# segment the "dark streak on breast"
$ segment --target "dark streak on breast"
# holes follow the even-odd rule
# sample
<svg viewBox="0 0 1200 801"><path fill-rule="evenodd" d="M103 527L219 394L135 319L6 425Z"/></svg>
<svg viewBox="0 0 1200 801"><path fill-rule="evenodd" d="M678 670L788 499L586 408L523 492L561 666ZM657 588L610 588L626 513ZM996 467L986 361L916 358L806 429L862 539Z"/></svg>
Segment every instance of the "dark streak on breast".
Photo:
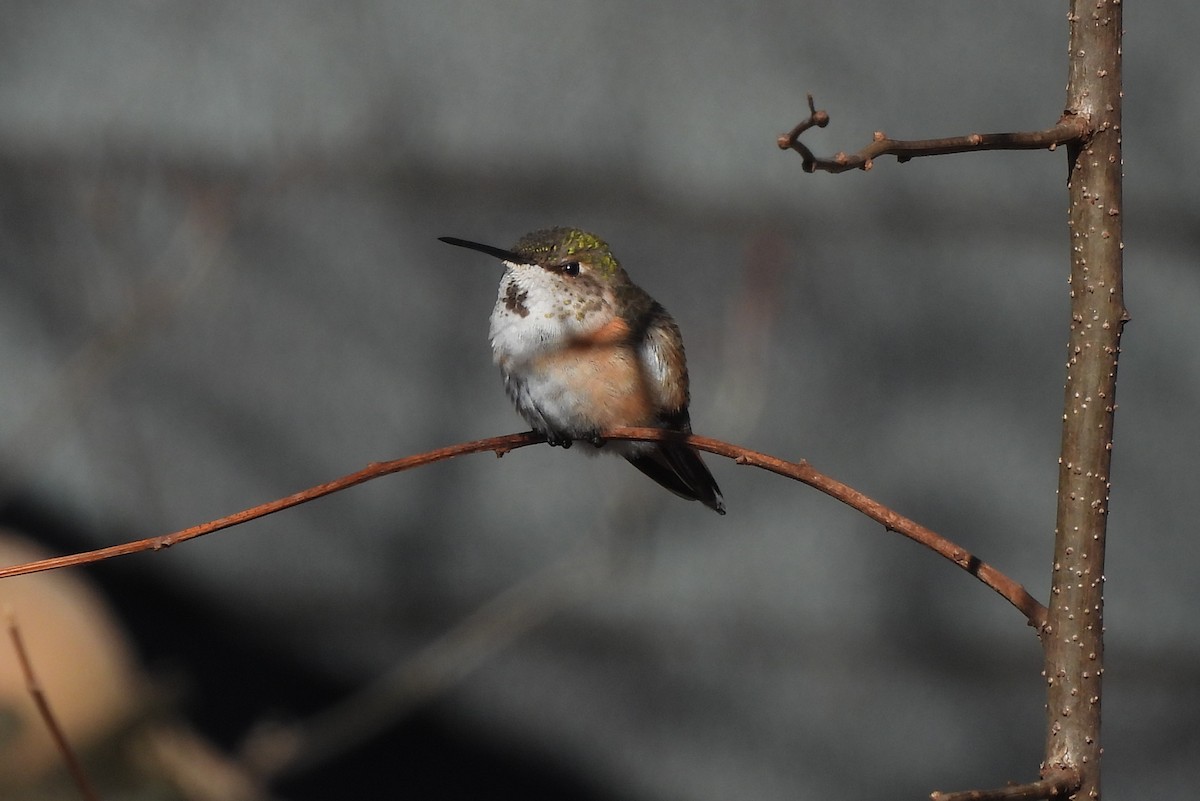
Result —
<svg viewBox="0 0 1200 801"><path fill-rule="evenodd" d="M507 309L523 318L528 316L530 312L524 303L528 295L527 291L519 291L515 284L510 283L507 288L504 302Z"/></svg>

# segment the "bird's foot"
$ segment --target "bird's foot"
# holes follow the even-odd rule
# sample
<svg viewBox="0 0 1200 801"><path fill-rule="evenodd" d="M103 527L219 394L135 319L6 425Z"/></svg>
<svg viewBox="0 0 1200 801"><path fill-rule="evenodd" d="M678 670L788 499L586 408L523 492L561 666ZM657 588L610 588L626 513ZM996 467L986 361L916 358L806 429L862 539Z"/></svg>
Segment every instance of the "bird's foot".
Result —
<svg viewBox="0 0 1200 801"><path fill-rule="evenodd" d="M560 447L564 449L569 449L573 443L573 437L555 432L546 432L546 442L552 447Z"/></svg>

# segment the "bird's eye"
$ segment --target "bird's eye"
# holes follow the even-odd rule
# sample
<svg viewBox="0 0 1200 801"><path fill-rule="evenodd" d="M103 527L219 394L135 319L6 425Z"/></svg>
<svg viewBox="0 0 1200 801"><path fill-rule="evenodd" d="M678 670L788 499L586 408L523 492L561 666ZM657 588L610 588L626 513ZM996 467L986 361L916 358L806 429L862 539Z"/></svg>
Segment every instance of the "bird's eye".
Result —
<svg viewBox="0 0 1200 801"><path fill-rule="evenodd" d="M577 261L573 261L562 264L560 268L561 272L569 276L579 276L581 264Z"/></svg>

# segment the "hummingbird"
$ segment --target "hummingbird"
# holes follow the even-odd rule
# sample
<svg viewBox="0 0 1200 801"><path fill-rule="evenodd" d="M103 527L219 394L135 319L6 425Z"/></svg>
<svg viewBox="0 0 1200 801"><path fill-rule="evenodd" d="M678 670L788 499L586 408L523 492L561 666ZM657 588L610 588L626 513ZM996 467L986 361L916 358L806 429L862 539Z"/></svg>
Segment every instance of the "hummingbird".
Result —
<svg viewBox="0 0 1200 801"><path fill-rule="evenodd" d="M507 393L524 419L553 446L569 447L576 438L622 456L650 478L680 497L699 501L722 515L726 512L719 487L696 449L682 442L604 442L599 433L611 427L653 427L683 434L691 433L688 374L680 329L666 310L628 276L603 239L576 228L559 227L529 232L508 250L452 237L439 237L442 242L499 258L505 267L490 320L490 343Z"/></svg>

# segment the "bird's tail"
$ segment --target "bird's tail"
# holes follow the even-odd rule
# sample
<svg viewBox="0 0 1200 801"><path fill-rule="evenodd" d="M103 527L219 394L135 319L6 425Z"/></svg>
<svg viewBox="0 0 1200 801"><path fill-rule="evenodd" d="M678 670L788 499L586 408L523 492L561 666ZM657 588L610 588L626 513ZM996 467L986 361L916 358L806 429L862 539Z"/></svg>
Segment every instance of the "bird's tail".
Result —
<svg viewBox="0 0 1200 801"><path fill-rule="evenodd" d="M660 442L657 447L624 457L634 466L662 486L677 495L689 500L697 500L720 514L725 515L725 508L719 487L698 452L690 446L672 442Z"/></svg>

